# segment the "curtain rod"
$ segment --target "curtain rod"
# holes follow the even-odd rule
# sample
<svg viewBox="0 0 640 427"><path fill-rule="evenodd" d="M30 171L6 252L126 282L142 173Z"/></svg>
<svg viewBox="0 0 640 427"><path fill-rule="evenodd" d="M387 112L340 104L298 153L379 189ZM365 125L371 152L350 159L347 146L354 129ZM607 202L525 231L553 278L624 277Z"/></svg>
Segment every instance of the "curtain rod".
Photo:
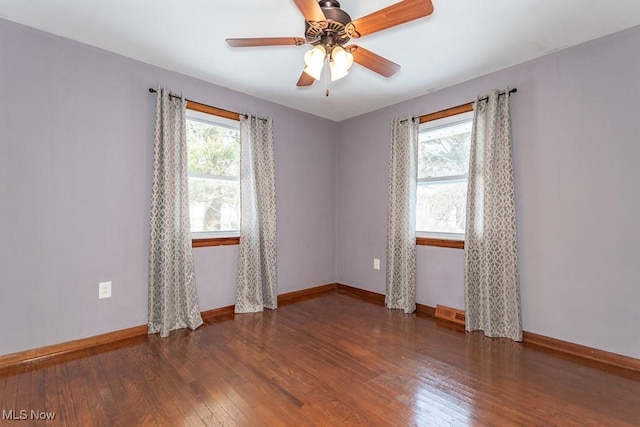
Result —
<svg viewBox="0 0 640 427"><path fill-rule="evenodd" d="M238 113L231 111L227 110L218 108L219 107L214 107L195 101L189 100L191 99L186 99L186 101L197 104L202 105L206 107L212 108L231 115L236 115L238 116L249 117L245 114ZM157 90L153 88L149 88L148 91L151 93L157 93ZM168 95L174 98L180 98L182 97L172 94ZM267 119L255 116L257 118L261 120L266 121Z"/></svg>
<svg viewBox="0 0 640 427"><path fill-rule="evenodd" d="M514 89L509 90L508 94L510 95L517 92L517 88L512 88ZM483 97L479 98L478 97L478 101L483 101L488 100L488 96ZM503 91L498 93L499 96L504 95L505 95L506 92Z"/></svg>
<svg viewBox="0 0 640 427"><path fill-rule="evenodd" d="M424 123L430 121L466 112L473 111L473 101L468 103L460 105L436 112L414 117L414 118L420 119L420 123ZM514 88L508 91L509 96L513 93L517 92L517 88ZM484 101L488 100L488 96L478 98L478 101ZM498 96L505 95L505 91L499 92ZM406 119L401 121L402 122L408 121Z"/></svg>

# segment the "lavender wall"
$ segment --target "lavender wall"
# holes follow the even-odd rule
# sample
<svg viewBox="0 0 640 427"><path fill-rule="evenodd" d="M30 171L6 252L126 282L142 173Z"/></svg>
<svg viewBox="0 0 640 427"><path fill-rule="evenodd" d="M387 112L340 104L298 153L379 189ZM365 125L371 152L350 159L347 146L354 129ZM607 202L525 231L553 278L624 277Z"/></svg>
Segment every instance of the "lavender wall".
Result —
<svg viewBox="0 0 640 427"><path fill-rule="evenodd" d="M393 106L339 123L338 151L337 234L337 273L339 282L378 292L384 292L384 261L380 272L372 269L372 259L385 257L388 145L392 118L412 114L420 115L465 103L493 88L518 87L518 93L512 97L512 108L519 250L524 330L633 357L640 358L640 336L637 329L640 324L640 244L639 198L638 194L640 146L637 121L640 110L640 26L628 30ZM463 250L419 247L417 302L430 305L443 304L463 308Z"/></svg>
<svg viewBox="0 0 640 427"><path fill-rule="evenodd" d="M154 99L145 89L159 84L184 93L189 98L235 111L249 111L274 118L279 254L278 267L280 294L336 281L384 293L386 200L389 124L393 117L431 112L464 103L494 87L515 86L520 90L512 99L515 162L524 327L528 331L640 358L640 341L636 330L640 320L640 263L637 184L640 172L635 164L640 155L635 119L640 111L640 58L636 53L640 38L639 27L338 124L2 20L0 20L0 325L0 355L139 325L146 323L147 242ZM418 247L418 302L463 307L463 251L452 249ZM202 310L233 304L237 246L195 249L194 254ZM113 298L97 300L97 282L113 280ZM382 259L382 270L373 270L373 257Z"/></svg>
<svg viewBox="0 0 640 427"><path fill-rule="evenodd" d="M155 97L146 90L159 84L185 94L188 98L234 111L248 111L274 118L279 254L279 293L335 282L335 189L336 123L9 22L0 20L0 321L0 355L146 324L148 218ZM198 289L202 310L229 305L234 301L237 246L194 249ZM113 298L98 301L98 281L113 281Z"/></svg>

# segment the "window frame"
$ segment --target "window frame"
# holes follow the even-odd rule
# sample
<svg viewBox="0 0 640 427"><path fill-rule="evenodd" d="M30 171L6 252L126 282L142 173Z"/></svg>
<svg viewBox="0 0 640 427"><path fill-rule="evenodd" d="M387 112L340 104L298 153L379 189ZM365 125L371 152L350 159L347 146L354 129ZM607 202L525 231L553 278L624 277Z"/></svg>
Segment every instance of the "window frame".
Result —
<svg viewBox="0 0 640 427"><path fill-rule="evenodd" d="M192 248L203 247L233 245L238 245L240 241L240 230L236 231L218 231L202 233L199 236L192 232ZM186 109L189 110L222 118L219 123L223 126L229 126L229 120L236 121L239 126L240 114L230 111L191 101L187 101ZM191 113L187 112L187 116Z"/></svg>
<svg viewBox="0 0 640 427"><path fill-rule="evenodd" d="M416 230L416 245L441 247L459 249L464 249L465 244L464 235L448 233L425 232ZM419 121L420 125L437 120L473 112L473 103L468 103L462 105L420 116Z"/></svg>

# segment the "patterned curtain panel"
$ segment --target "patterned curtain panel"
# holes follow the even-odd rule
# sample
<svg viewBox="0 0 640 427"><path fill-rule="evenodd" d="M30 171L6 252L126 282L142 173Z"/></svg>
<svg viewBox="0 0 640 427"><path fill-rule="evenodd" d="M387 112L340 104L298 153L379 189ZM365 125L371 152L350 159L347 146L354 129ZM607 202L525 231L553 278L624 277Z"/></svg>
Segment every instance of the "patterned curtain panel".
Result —
<svg viewBox="0 0 640 427"><path fill-rule="evenodd" d="M277 309L277 294L276 207L272 125L272 119L263 119L249 115L241 115L240 124L241 158L240 182L241 188L241 225L235 313L259 312L266 308Z"/></svg>
<svg viewBox="0 0 640 427"><path fill-rule="evenodd" d="M506 94L500 95L498 90L491 91L487 101L475 100L472 134L467 197L467 211L465 241L465 287L466 327L468 331L483 330L486 336L511 338L516 341L522 341L522 330L516 234L515 202L509 98L507 87Z"/></svg>
<svg viewBox="0 0 640 427"><path fill-rule="evenodd" d="M385 302L388 309L402 309L406 313L412 313L416 307L415 297L416 289L416 192L417 180L418 120L413 118L393 119L389 171L388 206L387 247L386 292Z"/></svg>
<svg viewBox="0 0 640 427"><path fill-rule="evenodd" d="M172 96L166 89L158 88L157 95L150 226L148 313L148 333L153 334L159 332L161 337L167 337L170 331L187 327L195 329L203 323L198 306L192 255L188 198L187 156L185 124L185 99Z"/></svg>

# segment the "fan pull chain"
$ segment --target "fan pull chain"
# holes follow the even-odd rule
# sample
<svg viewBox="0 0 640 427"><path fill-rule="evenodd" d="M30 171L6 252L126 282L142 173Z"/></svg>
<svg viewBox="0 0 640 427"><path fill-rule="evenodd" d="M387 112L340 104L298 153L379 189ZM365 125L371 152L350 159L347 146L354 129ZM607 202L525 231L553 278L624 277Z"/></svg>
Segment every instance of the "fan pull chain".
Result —
<svg viewBox="0 0 640 427"><path fill-rule="evenodd" d="M329 55L327 55L326 58L327 68L326 66L327 72L325 73L326 83L326 87L325 96L328 97L330 92L329 91L330 71L329 73L330 68L330 64Z"/></svg>

